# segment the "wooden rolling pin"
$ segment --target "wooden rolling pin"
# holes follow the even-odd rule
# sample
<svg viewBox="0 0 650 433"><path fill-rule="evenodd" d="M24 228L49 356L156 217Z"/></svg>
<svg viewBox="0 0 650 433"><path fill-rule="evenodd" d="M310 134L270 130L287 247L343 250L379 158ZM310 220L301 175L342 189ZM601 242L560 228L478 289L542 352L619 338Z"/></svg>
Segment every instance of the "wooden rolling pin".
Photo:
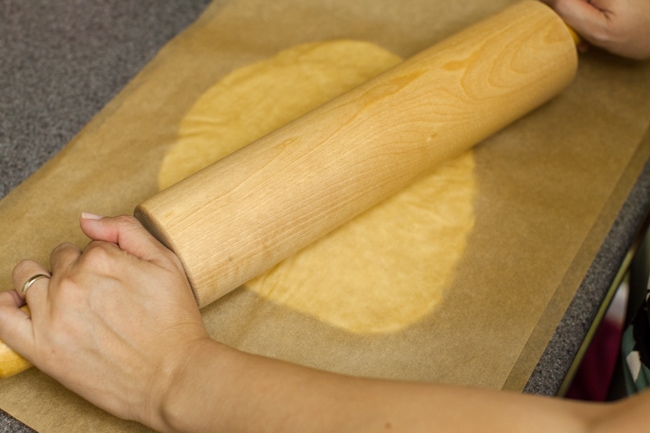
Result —
<svg viewBox="0 0 650 433"><path fill-rule="evenodd" d="M403 188L441 163L461 153L555 96L571 82L577 69L577 55L573 36L561 19L547 5L529 0L517 4L439 43L364 84L337 98L145 201L136 208L135 214L145 227L180 257L200 307L207 305L278 263ZM16 373L0 365L0 377Z"/></svg>
<svg viewBox="0 0 650 433"><path fill-rule="evenodd" d="M181 258L200 307L208 304L258 275L401 189L442 162L454 157L553 97L570 83L578 66L575 42L561 19L546 5L533 1L524 1L440 43L205 169L195 175L149 199L137 207L135 214L154 235Z"/></svg>

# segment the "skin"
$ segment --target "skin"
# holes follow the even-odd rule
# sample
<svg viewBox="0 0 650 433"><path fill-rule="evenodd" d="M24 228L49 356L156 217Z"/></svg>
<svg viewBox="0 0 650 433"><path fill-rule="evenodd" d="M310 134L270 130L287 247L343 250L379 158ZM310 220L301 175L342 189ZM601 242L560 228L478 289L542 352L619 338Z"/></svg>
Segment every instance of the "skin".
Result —
<svg viewBox="0 0 650 433"><path fill-rule="evenodd" d="M81 218L81 228L92 240L83 251L68 243L53 250L49 269L31 260L17 264L13 276L15 291L0 292L0 338L53 378L91 402L118 417L138 421L159 431L298 432L446 431L523 432L633 432L644 426L650 404L650 394L645 393L616 404L592 404L472 388L367 379L328 373L239 351L209 339L178 257L159 243L133 217L101 218L90 214ZM40 279L22 296L20 290L27 279L38 273L47 273L52 279ZM18 309L26 302L31 307L31 318Z"/></svg>
<svg viewBox="0 0 650 433"><path fill-rule="evenodd" d="M634 59L641 60L650 58L650 0L541 0L552 7L563 19L572 28L591 45L604 49L614 54Z"/></svg>

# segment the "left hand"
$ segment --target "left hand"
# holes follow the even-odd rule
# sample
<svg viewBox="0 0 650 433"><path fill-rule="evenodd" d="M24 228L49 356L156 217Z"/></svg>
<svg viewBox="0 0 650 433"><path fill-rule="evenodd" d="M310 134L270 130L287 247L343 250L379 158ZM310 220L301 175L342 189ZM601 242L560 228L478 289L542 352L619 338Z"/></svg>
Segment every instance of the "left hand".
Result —
<svg viewBox="0 0 650 433"><path fill-rule="evenodd" d="M0 339L25 357L37 367L89 401L120 417L139 421L154 428L162 426L160 410L170 384L183 368L194 347L208 338L197 306L179 259L155 239L133 217L102 218L87 215L81 219L81 228L92 240L83 251L71 244L60 245L51 254L51 272L39 263L27 260L16 265L13 276L15 291L0 292ZM20 290L29 278L40 273L52 276L35 281L23 297ZM25 302L30 306L31 318L19 309Z"/></svg>

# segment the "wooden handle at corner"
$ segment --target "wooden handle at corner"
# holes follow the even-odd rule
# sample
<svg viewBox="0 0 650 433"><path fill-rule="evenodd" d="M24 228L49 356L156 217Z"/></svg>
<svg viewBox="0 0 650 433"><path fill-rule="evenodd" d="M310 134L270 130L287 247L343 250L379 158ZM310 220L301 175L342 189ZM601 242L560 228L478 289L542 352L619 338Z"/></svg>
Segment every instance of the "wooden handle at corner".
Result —
<svg viewBox="0 0 650 433"><path fill-rule="evenodd" d="M8 347L4 342L0 340L0 379L8 378L28 369L33 365L20 355ZM20 309L29 315L29 310L27 306L25 306Z"/></svg>
<svg viewBox="0 0 650 433"><path fill-rule="evenodd" d="M135 214L154 235L176 253L182 261L200 306L204 306L256 276L399 190L438 164L462 152L552 98L572 81L577 67L577 56L574 41L564 23L550 8L536 1L524 1L428 49L376 78L341 96L138 205Z"/></svg>

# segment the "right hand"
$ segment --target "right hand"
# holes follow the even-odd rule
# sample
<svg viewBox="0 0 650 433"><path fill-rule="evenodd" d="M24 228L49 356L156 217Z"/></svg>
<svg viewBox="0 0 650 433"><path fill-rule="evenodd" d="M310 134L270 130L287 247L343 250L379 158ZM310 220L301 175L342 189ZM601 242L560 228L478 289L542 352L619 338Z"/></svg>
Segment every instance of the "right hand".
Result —
<svg viewBox="0 0 650 433"><path fill-rule="evenodd" d="M556 11L568 25L590 44L604 49L614 54L629 58L641 60L650 58L650 0L541 0Z"/></svg>

